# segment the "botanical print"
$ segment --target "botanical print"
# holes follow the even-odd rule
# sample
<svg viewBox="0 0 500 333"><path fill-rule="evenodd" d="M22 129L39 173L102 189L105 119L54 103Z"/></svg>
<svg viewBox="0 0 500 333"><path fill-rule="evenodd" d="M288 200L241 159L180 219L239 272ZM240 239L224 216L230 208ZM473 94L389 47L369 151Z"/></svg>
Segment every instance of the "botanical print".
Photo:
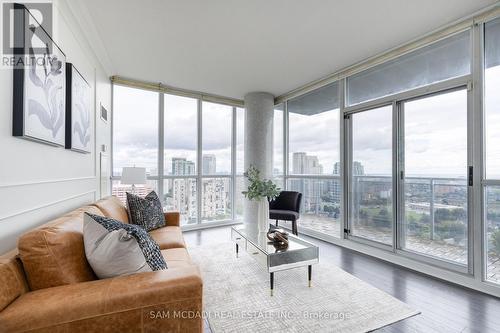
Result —
<svg viewBox="0 0 500 333"><path fill-rule="evenodd" d="M85 80L76 69L72 65L72 83L71 85L72 89L71 93L72 95L71 102L72 133L71 148L87 152L91 152L91 117L90 94L90 87Z"/></svg>
<svg viewBox="0 0 500 333"><path fill-rule="evenodd" d="M64 129L65 119L65 57L54 44L52 48L54 52L50 54L48 45L46 51L43 55L36 55L36 61L33 61L31 65L25 68L24 90L25 134L26 136L45 141L59 145L64 145L65 137ZM35 57L32 47L30 49L30 56Z"/></svg>

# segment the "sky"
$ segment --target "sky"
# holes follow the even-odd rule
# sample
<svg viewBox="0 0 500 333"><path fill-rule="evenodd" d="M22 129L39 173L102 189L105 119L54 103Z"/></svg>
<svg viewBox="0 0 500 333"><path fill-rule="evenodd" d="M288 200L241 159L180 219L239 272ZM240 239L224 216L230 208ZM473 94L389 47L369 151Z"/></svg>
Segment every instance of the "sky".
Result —
<svg viewBox="0 0 500 333"><path fill-rule="evenodd" d="M115 174L119 173L123 166L144 166L154 175L158 156L158 108L159 102L157 93L118 86L114 87L114 146L113 150ZM171 157L183 157L196 163L197 131L197 100L181 96L165 95L164 104L165 109L164 116L165 120L164 127L164 168L167 173L171 172ZM231 145L232 107L203 101L202 108L202 140L203 154L214 154L216 158L216 173L229 174L231 170ZM237 107L237 169L243 173L244 110Z"/></svg>
<svg viewBox="0 0 500 333"><path fill-rule="evenodd" d="M405 159L406 176L424 176L465 177L467 168L467 93L464 89L404 103ZM158 93L115 86L114 93L114 163L115 173L125 166L146 166L154 175L158 151ZM353 114L353 159L362 163L367 175L389 175L392 167L392 117L391 106ZM289 114L289 143L290 159L294 151L318 156L326 174L332 174L334 162L339 161L339 110L335 109L313 115ZM197 101L191 98L165 95L165 171L171 171L171 157L184 157L196 163L197 129ZM217 159L217 173L230 173L231 157L231 107L207 102L202 103L202 140L203 154L215 154ZM498 178L500 173L500 145L490 143L500 140L500 87L500 66L486 69L485 107L486 111L486 147L487 175ZM274 136L274 168L280 168L282 159L282 111L275 111ZM237 109L237 171L243 172L244 109Z"/></svg>

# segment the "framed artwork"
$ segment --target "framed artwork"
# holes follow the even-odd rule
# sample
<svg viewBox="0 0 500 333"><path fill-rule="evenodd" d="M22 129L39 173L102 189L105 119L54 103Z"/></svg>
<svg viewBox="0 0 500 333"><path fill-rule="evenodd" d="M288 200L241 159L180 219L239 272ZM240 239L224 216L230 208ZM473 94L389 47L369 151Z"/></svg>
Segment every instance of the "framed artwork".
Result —
<svg viewBox="0 0 500 333"><path fill-rule="evenodd" d="M14 49L14 55L19 61L13 68L13 136L20 137L56 146L65 146L65 103L66 87L65 72L66 56L41 26L29 23L37 21L23 5L15 4L14 19L14 39L19 42Z"/></svg>
<svg viewBox="0 0 500 333"><path fill-rule="evenodd" d="M91 153L92 126L91 107L91 89L89 84L72 63L66 63L66 111L65 148L82 153Z"/></svg>

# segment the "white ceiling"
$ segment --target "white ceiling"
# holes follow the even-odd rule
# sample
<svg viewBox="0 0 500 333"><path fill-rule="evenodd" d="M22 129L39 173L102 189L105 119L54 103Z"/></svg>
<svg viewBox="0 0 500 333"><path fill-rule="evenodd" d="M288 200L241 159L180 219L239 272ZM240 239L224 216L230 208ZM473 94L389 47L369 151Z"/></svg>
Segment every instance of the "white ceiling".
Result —
<svg viewBox="0 0 500 333"><path fill-rule="evenodd" d="M145 0L78 0L88 11L88 19L100 38L112 66L111 71L115 74L136 79L159 82L176 87L200 91L240 99L249 91L264 91L279 95L319 78L415 38L496 2L495 0L424 0L412 1L390 0L301 0L179 0L175 1Z"/></svg>

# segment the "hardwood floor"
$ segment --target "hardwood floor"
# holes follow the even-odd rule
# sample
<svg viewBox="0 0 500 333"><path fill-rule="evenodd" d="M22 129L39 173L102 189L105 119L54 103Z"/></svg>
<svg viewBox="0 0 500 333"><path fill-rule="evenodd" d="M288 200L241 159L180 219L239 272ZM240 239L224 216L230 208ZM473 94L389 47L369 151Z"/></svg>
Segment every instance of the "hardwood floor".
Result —
<svg viewBox="0 0 500 333"><path fill-rule="evenodd" d="M332 262L340 268L382 290L421 311L420 315L410 318L375 331L380 333L447 332L500 332L500 299L421 274L335 245L305 236L302 237L320 246L320 260ZM184 234L188 247L197 245L219 243L230 241L230 227L222 227L196 231L189 231ZM205 332L210 332L208 326Z"/></svg>

